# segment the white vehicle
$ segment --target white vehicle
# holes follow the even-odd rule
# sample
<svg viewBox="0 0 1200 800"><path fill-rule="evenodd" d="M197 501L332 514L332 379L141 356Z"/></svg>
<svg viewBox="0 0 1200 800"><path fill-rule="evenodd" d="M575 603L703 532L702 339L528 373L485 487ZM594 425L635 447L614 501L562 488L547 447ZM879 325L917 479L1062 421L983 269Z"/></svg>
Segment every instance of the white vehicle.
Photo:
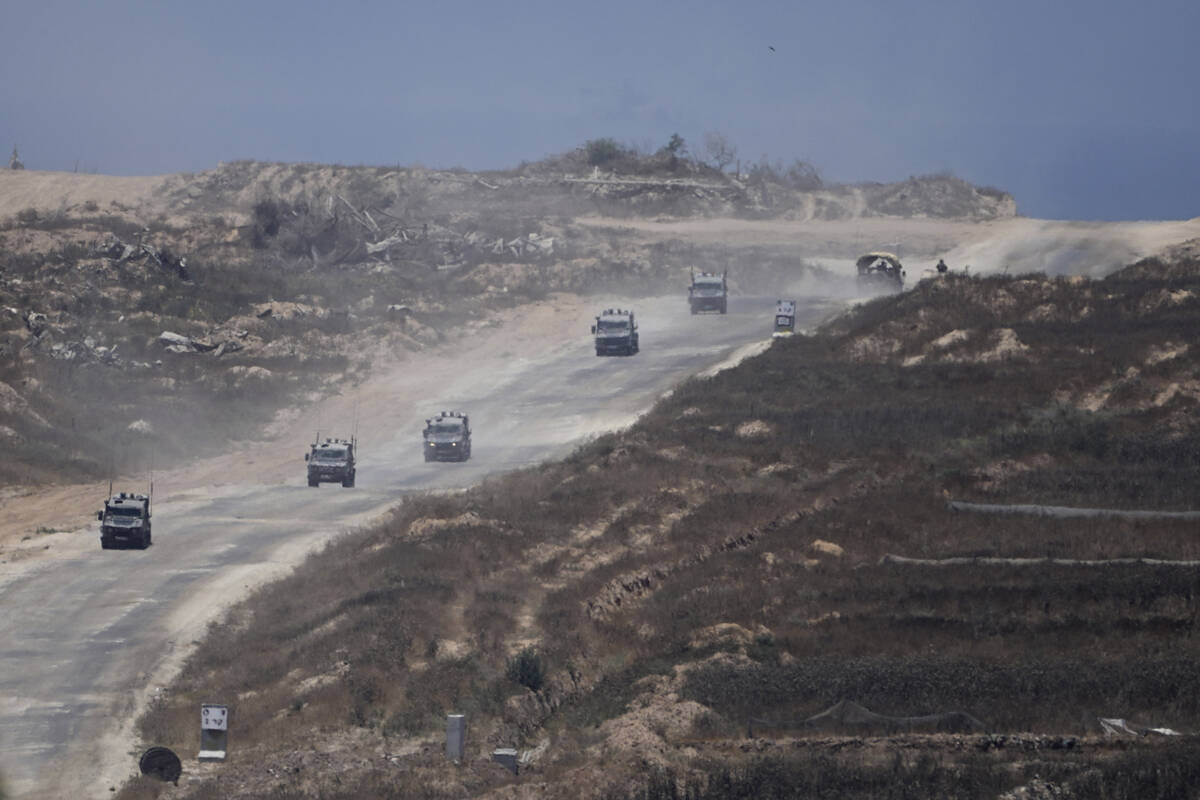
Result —
<svg viewBox="0 0 1200 800"><path fill-rule="evenodd" d="M796 302L792 300L778 300L775 313L773 337L784 337L793 335L795 330Z"/></svg>

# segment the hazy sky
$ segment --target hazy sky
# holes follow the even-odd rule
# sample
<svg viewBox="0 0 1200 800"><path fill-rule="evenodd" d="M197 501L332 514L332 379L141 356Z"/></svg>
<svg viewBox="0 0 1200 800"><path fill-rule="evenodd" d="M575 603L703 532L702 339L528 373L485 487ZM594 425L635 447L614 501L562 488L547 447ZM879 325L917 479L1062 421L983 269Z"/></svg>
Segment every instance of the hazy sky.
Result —
<svg viewBox="0 0 1200 800"><path fill-rule="evenodd" d="M0 147L17 144L28 168L142 174L201 170L236 159L507 169L603 136L656 149L676 131L697 151L707 131L726 135L744 161L806 159L833 181L888 181L941 170L1012 192L1027 216L1084 219L1190 218L1200 215L1200 5L1197 0L977 0L939 1L794 0L787 2L694 3L611 0L506 3L487 0L316 3L309 2L6 0L0 8Z"/></svg>

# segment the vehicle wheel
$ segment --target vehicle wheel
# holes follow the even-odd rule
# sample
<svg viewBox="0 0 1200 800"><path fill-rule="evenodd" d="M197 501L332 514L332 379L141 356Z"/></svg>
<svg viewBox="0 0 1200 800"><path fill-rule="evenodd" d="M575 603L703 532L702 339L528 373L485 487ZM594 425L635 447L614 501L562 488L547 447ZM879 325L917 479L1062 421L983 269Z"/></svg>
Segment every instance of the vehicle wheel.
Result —
<svg viewBox="0 0 1200 800"><path fill-rule="evenodd" d="M308 478L308 487L319 487L319 481L311 478Z"/></svg>
<svg viewBox="0 0 1200 800"><path fill-rule="evenodd" d="M355 485L355 478L354 474L352 474L342 481L343 488L353 488Z"/></svg>
<svg viewBox="0 0 1200 800"><path fill-rule="evenodd" d="M723 315L727 313L727 303L723 301L720 307L719 312Z"/></svg>
<svg viewBox="0 0 1200 800"><path fill-rule="evenodd" d="M690 309L690 313L693 315L697 315L697 309L693 304Z"/></svg>
<svg viewBox="0 0 1200 800"><path fill-rule="evenodd" d="M150 537L149 533L145 533L142 537L141 542L140 549L146 550L150 545Z"/></svg>
<svg viewBox="0 0 1200 800"><path fill-rule="evenodd" d="M605 354L599 349L597 349L596 352L596 356L602 356Z"/></svg>
<svg viewBox="0 0 1200 800"><path fill-rule="evenodd" d="M101 538L100 542L102 549L112 549L112 544L107 540Z"/></svg>
<svg viewBox="0 0 1200 800"><path fill-rule="evenodd" d="M427 449L424 453L424 461L427 463L431 462L432 460L431 454L430 454Z"/></svg>

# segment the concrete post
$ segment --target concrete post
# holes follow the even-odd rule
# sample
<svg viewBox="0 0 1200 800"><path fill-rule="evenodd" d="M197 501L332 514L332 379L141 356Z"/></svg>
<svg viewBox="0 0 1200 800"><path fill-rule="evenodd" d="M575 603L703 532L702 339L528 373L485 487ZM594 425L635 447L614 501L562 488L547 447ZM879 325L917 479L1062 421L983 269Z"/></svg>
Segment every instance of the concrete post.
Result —
<svg viewBox="0 0 1200 800"><path fill-rule="evenodd" d="M465 716L460 714L448 714L447 718L446 731L446 758L456 763L460 763L464 757L465 750L466 728Z"/></svg>

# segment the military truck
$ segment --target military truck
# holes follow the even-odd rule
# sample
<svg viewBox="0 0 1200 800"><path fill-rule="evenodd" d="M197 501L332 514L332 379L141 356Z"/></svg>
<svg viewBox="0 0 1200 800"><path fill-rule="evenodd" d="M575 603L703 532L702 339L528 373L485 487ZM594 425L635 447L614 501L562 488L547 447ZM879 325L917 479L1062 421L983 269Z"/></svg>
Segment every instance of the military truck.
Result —
<svg viewBox="0 0 1200 800"><path fill-rule="evenodd" d="M871 291L901 291L906 274L897 256L888 252L877 251L862 255L856 260L857 280L859 289Z"/></svg>
<svg viewBox="0 0 1200 800"><path fill-rule="evenodd" d="M595 339L596 356L615 355L633 355L639 351L639 337L634 312L630 310L616 309L609 308L598 315L591 331Z"/></svg>
<svg viewBox="0 0 1200 800"><path fill-rule="evenodd" d="M307 481L309 487L318 487L321 482L340 482L345 489L355 487L356 467L356 438L347 439L327 438L322 442L318 434L317 439L310 447L310 452L305 454L307 465Z"/></svg>
<svg viewBox="0 0 1200 800"><path fill-rule="evenodd" d="M471 454L471 431L468 415L451 411L444 411L426 420L426 426L423 432L424 444L423 448L425 461L467 461Z"/></svg>
<svg viewBox="0 0 1200 800"><path fill-rule="evenodd" d="M120 546L136 546L144 550L151 545L151 501L148 495L123 492L112 494L110 488L110 496L97 516L100 523L100 541L102 549L110 549Z"/></svg>
<svg viewBox="0 0 1200 800"><path fill-rule="evenodd" d="M784 337L793 335L795 330L796 304L794 300L781 300L777 301L774 320L773 337Z"/></svg>
<svg viewBox="0 0 1200 800"><path fill-rule="evenodd" d="M688 289L688 298L691 314L696 314L703 311L716 311L722 314L727 314L727 283L725 271L718 275L714 273L704 272L697 273L693 270L691 274L691 284Z"/></svg>

